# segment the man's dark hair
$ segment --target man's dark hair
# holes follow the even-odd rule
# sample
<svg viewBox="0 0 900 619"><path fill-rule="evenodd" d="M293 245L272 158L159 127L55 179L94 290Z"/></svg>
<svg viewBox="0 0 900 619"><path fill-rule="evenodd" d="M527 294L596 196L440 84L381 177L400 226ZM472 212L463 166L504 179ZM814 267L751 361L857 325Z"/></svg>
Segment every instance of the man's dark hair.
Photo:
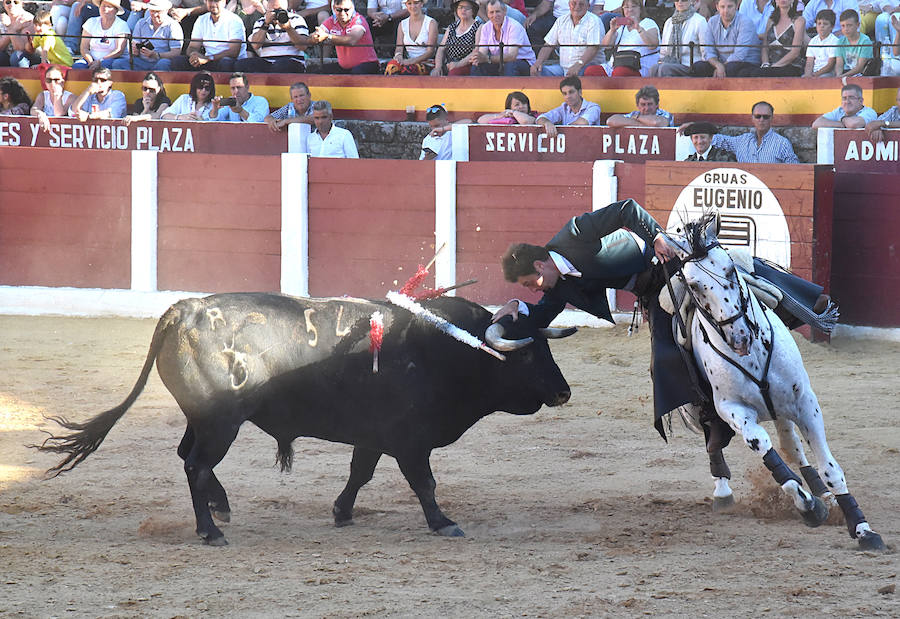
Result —
<svg viewBox="0 0 900 619"><path fill-rule="evenodd" d="M577 91L582 92L582 82L578 76L572 75L574 76L568 76L564 78L560 81L559 86L560 92L564 86L570 86L574 87Z"/></svg>
<svg viewBox="0 0 900 619"><path fill-rule="evenodd" d="M233 72L229 77L229 82L234 79L242 79L245 86L249 86L249 81L245 73L241 72Z"/></svg>
<svg viewBox="0 0 900 619"><path fill-rule="evenodd" d="M546 247L524 243L517 243L510 246L501 258L501 263L505 280L516 284L519 277L537 273L534 266L534 261L543 261L551 258Z"/></svg>
<svg viewBox="0 0 900 619"><path fill-rule="evenodd" d="M660 98L658 89L651 85L648 85L643 87L636 93L635 98L636 105L640 99L650 99L654 101L658 106Z"/></svg>
<svg viewBox="0 0 900 619"><path fill-rule="evenodd" d="M836 16L833 10L829 9L822 9L816 14L815 19L816 21L820 20L824 20L828 22L833 26L834 26L836 20Z"/></svg>
<svg viewBox="0 0 900 619"><path fill-rule="evenodd" d="M774 114L774 108L772 104L766 101L759 101L755 103L754 103L752 107L751 108L751 114L753 111L758 106L765 106L769 108L771 114L775 115Z"/></svg>
<svg viewBox="0 0 900 619"><path fill-rule="evenodd" d="M859 16L854 9L846 9L840 13L839 20L841 22L849 20L855 20L859 24Z"/></svg>

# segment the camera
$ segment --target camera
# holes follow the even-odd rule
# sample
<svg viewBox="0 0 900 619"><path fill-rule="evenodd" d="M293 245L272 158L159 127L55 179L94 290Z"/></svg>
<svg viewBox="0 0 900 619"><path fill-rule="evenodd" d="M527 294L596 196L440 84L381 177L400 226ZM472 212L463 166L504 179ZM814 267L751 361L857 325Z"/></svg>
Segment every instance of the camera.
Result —
<svg viewBox="0 0 900 619"><path fill-rule="evenodd" d="M231 107L237 105L237 101L235 97L227 97L220 99L219 104L220 106Z"/></svg>
<svg viewBox="0 0 900 619"><path fill-rule="evenodd" d="M154 48L153 44L149 41L145 41L147 42L140 42L136 44L136 48L137 47L139 51L141 48L145 48L152 51Z"/></svg>
<svg viewBox="0 0 900 619"><path fill-rule="evenodd" d="M290 19L288 12L284 9L278 8L280 9L275 9L274 14L274 18L278 23L283 25L288 23Z"/></svg>

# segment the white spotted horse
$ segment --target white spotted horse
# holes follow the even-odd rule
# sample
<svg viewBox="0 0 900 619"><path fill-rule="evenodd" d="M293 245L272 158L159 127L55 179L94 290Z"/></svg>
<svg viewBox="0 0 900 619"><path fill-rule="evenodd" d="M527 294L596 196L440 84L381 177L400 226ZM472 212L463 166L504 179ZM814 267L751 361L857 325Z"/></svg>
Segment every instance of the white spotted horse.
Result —
<svg viewBox="0 0 900 619"><path fill-rule="evenodd" d="M715 235L715 214L685 224L683 238L669 237L682 263L677 276L683 283L694 311L684 328L691 339L691 349L699 372L709 384L716 412L744 441L749 448L762 457L764 463L809 526L819 526L827 517L828 509L823 501L836 502L844 514L850 536L857 539L860 549L879 550L886 548L881 536L871 529L854 497L849 493L844 474L828 447L821 410L796 344L788 329L772 310L758 301L729 254L719 243ZM716 480L715 501L726 503L732 499L725 472L727 467L720 451L710 454L711 469ZM775 421L781 449L787 449L800 466L810 491L804 489L802 480L782 459L760 421ZM817 468L810 466L794 427L799 430L815 455Z"/></svg>

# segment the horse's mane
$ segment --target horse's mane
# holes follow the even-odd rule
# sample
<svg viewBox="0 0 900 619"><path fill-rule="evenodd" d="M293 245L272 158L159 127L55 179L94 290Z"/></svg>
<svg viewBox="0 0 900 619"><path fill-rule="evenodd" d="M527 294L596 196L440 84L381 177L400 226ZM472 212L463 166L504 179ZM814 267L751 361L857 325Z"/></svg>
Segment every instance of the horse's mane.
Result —
<svg viewBox="0 0 900 619"><path fill-rule="evenodd" d="M716 219L717 215L714 211L704 214L698 219L685 223L685 238L691 249L692 254L698 256L705 256L707 252L708 248L706 241L707 237L706 231L709 225Z"/></svg>

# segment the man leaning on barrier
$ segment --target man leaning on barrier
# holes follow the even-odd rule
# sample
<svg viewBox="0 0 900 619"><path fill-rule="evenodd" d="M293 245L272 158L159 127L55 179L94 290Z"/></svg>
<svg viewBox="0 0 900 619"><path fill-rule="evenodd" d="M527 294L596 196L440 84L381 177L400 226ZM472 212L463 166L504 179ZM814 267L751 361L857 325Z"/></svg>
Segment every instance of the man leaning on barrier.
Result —
<svg viewBox="0 0 900 619"><path fill-rule="evenodd" d="M653 85L648 85L641 88L635 95L636 109L628 114L616 114L609 117L606 124L611 127L669 127L674 126L674 118L672 114L659 108L660 95L658 90Z"/></svg>
<svg viewBox="0 0 900 619"><path fill-rule="evenodd" d="M754 104L751 109L751 121L755 130L735 136L729 136L717 133L712 138L711 144L715 147L727 150L734 153L739 163L800 163L789 140L772 130L772 121L774 114L774 107L766 101L761 101ZM679 128L684 132L694 123L688 123Z"/></svg>
<svg viewBox="0 0 900 619"><path fill-rule="evenodd" d="M864 128L867 123L877 119L877 113L872 109L864 105L862 88L855 84L848 84L841 88L841 106L817 118L812 124L812 128Z"/></svg>
<svg viewBox="0 0 900 619"><path fill-rule="evenodd" d="M897 105L890 108L882 114L875 120L867 123L865 128L871 139L876 142L887 140L887 136L883 130L888 129L896 129L900 128L900 89L898 89L896 97Z"/></svg>

